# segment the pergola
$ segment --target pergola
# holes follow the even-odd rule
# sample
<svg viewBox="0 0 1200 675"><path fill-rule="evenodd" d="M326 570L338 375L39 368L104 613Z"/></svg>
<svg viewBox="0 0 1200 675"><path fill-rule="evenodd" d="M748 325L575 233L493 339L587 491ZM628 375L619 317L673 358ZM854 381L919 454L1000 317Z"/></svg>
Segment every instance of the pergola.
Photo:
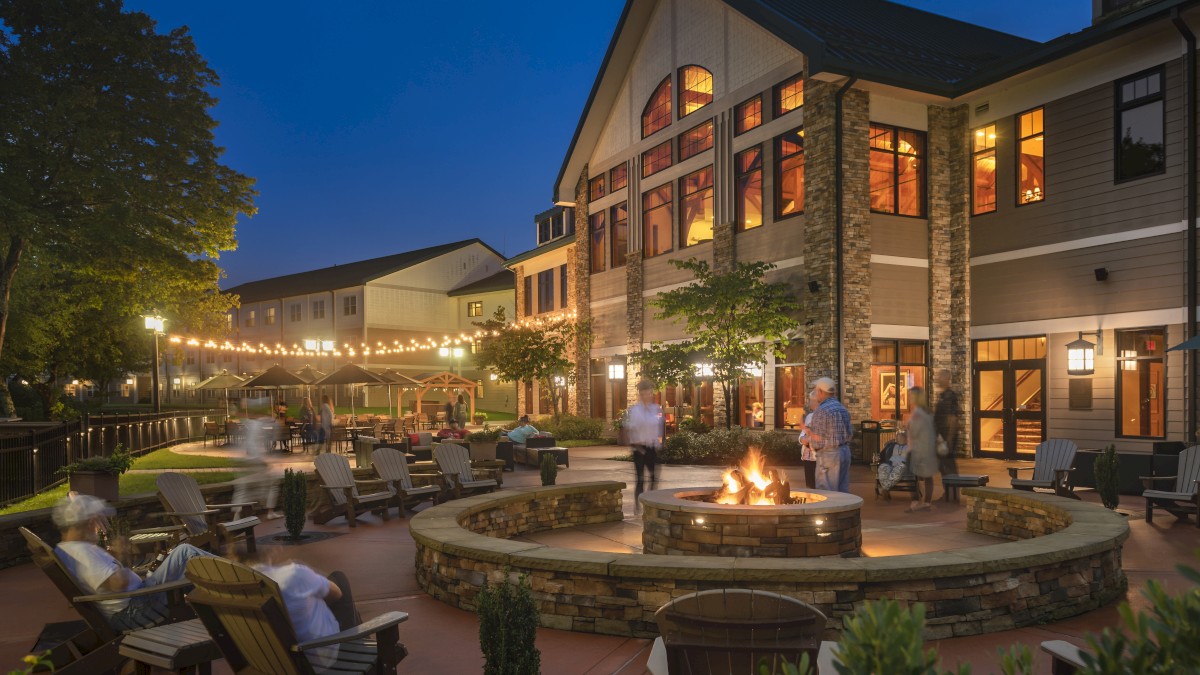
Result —
<svg viewBox="0 0 1200 675"><path fill-rule="evenodd" d="M417 377L422 387L418 390L415 409L420 412L423 396L429 391L440 388L448 390L454 389L464 390L468 398L471 418L475 416L475 395L478 384L474 381L447 371Z"/></svg>

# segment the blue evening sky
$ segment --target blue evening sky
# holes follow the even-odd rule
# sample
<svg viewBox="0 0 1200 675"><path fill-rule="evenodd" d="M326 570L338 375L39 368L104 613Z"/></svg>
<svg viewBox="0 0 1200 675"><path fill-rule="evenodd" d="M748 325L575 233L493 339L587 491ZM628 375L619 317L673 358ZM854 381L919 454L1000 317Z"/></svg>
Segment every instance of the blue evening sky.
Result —
<svg viewBox="0 0 1200 675"><path fill-rule="evenodd" d="M536 0L434 2L371 0L338 2L243 0L127 0L127 7L148 12L164 29L188 25L201 53L219 74L218 142L226 148L225 163L257 179L259 214L239 224L239 249L220 258L229 276L224 286L478 236L509 257L533 246L532 215L549 207L552 185L623 4L623 0ZM905 4L1043 41L1089 24L1090 1L905 0Z"/></svg>

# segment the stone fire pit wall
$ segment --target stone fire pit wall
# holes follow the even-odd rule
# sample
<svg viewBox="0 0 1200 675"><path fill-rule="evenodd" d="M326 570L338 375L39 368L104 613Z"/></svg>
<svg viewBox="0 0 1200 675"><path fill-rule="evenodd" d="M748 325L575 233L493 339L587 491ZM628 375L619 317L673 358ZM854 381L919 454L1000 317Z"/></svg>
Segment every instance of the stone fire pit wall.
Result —
<svg viewBox="0 0 1200 675"><path fill-rule="evenodd" d="M1096 505L1046 494L987 488L964 489L970 529L1015 540L954 551L874 558L751 558L613 553L567 549L499 538L554 527L619 520L623 483L607 481L542 488L521 488L456 500L424 510L409 522L416 548L416 578L422 590L453 606L474 612L477 594L485 581L501 582L506 568L513 579L522 574L529 579L543 626L580 632L643 637L657 636L654 612L672 598L696 591L721 588L748 588L780 592L816 606L827 616L826 639L836 639L844 618L866 600L886 599L927 605L926 640L1000 631L1059 620L1088 611L1119 598L1128 584L1121 566L1121 549L1130 532L1125 518ZM1045 525L1027 526L1030 520L1045 520ZM1038 530L1049 533L1023 539Z"/></svg>

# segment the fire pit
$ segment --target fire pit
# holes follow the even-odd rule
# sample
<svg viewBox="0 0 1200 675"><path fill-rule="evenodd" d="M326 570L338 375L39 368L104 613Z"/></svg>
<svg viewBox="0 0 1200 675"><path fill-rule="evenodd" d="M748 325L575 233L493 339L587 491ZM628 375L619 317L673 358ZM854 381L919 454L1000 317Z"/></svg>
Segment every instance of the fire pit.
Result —
<svg viewBox="0 0 1200 675"><path fill-rule="evenodd" d="M861 543L860 498L846 493L812 490L792 491L783 472L766 469L761 456L753 449L740 466L726 471L721 488L691 488L646 492L640 498L643 509L643 552L649 554L676 554L744 557L858 557Z"/></svg>

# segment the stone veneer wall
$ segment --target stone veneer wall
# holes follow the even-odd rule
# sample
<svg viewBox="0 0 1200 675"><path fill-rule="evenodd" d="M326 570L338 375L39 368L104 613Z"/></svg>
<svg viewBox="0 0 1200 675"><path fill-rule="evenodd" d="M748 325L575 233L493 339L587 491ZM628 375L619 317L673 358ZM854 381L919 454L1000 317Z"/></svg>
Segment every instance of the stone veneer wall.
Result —
<svg viewBox="0 0 1200 675"><path fill-rule="evenodd" d="M776 558L796 558L830 556L854 557L859 555L861 544L861 520L859 508L833 513L744 513L721 515L664 509L643 501L643 551L648 554L674 554L716 556ZM821 522L820 526L814 525L814 520Z"/></svg>
<svg viewBox="0 0 1200 675"><path fill-rule="evenodd" d="M588 167L585 163L577 182L575 194L575 241L568 256L568 289L567 308L575 311L578 322L588 322L591 318L590 287L590 251ZM591 417L590 358L591 341L582 339L576 343L569 357L575 364L574 381L569 384L568 411L572 414Z"/></svg>
<svg viewBox="0 0 1200 675"><path fill-rule="evenodd" d="M989 494L967 494L968 529L974 532L1015 540L1030 539L1059 531L1072 524L1071 516L1060 509L1049 507L1042 501L1035 499L1022 499L1020 493L1001 497Z"/></svg>
<svg viewBox="0 0 1200 675"><path fill-rule="evenodd" d="M626 309L627 331L627 354L635 354L642 349L644 333L644 312L643 285L644 265L642 251L640 247L636 250L628 252L626 260ZM632 402L637 400L637 385L639 381L636 364L628 363L626 373L627 401Z"/></svg>
<svg viewBox="0 0 1200 675"><path fill-rule="evenodd" d="M891 599L925 603L927 610L926 640L1006 630L1074 616L1117 599L1128 585L1121 566L1121 548L1129 532L1126 520L1098 506L1045 494L973 487L962 491L978 522L995 521L991 507L1011 505L1025 517L1036 517L1036 508L1044 509L1051 521L1071 523L1058 532L1033 539L927 554L873 558L762 559L611 553L566 549L481 535L464 528L463 524L493 532L517 532L526 527L569 526L576 517L608 518L624 485L614 481L544 488L524 488L456 500L427 510L411 519L410 529L417 546L417 581L426 592L454 606L473 611L481 584L523 574L528 575L543 626L582 632L644 637L658 635L653 613L672 598L702 590L732 587L761 589L785 594L816 606L827 616L826 636L835 639L845 617L865 600ZM556 492L569 493L563 513L548 513L544 507ZM487 512L502 520L498 525L488 524ZM520 516L521 508L533 508L534 515Z"/></svg>

